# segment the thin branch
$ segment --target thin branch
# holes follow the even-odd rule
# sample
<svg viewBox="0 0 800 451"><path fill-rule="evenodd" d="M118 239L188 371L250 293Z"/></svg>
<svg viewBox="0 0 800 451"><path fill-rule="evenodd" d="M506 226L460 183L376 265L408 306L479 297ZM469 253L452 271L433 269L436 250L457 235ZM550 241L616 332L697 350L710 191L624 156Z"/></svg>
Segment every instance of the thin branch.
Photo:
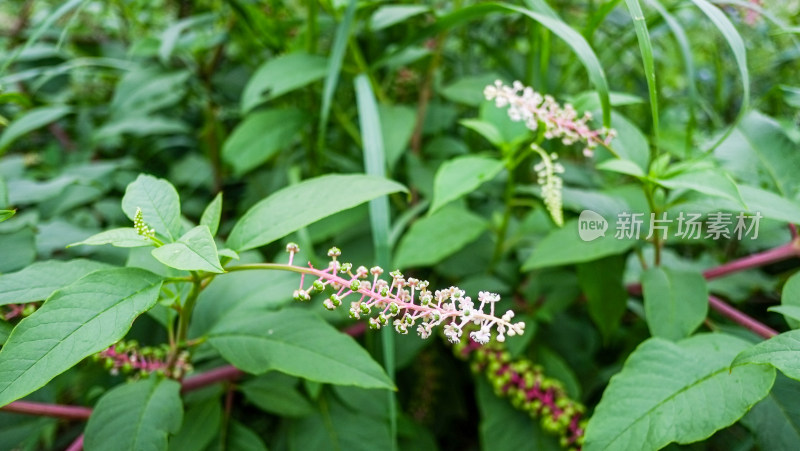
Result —
<svg viewBox="0 0 800 451"><path fill-rule="evenodd" d="M82 434L65 450L68 451L82 451L83 449L84 435Z"/></svg>
<svg viewBox="0 0 800 451"><path fill-rule="evenodd" d="M709 301L711 308L738 324L752 331L762 337L768 339L778 334L778 332L755 319L734 308L715 296L711 295Z"/></svg>
<svg viewBox="0 0 800 451"><path fill-rule="evenodd" d="M91 408L79 406L74 406L25 401L16 401L0 408L1 411L32 415L52 417L63 419L69 419L84 420L88 419L92 412Z"/></svg>
<svg viewBox="0 0 800 451"><path fill-rule="evenodd" d="M195 390L223 381L230 381L238 379L244 374L242 371L231 365L225 365L188 378L182 382L182 392L187 392Z"/></svg>

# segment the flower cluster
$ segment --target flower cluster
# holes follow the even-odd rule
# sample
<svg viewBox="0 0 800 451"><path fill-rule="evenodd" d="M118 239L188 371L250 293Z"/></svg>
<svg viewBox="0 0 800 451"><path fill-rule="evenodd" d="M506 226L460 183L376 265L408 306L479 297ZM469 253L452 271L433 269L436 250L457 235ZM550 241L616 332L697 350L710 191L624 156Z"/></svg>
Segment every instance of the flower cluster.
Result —
<svg viewBox="0 0 800 451"><path fill-rule="evenodd" d="M328 256L332 258L326 270L315 269L310 265L306 272L317 277L308 288L304 288L305 271L301 279L299 289L294 292L294 299L301 301L311 300L311 295L332 288L334 292L323 303L329 311L340 307L348 297L359 298L349 304L350 317L357 319L368 316L370 328L377 329L391 324L398 333L405 334L412 328L423 338L429 337L435 327L443 324L444 334L452 342L460 342L465 325L472 324L478 325L478 330L471 332L470 337L475 341L482 344L488 343L492 337L492 329L497 330L496 340L502 342L505 337L524 334L525 322L512 323L514 312L509 310L499 318L495 316L495 305L500 299L499 295L487 292L479 292L478 305L457 286L432 292L428 290L429 282L412 278L406 278L398 271L390 272L391 282L380 278L384 270L378 266L368 269L363 266L353 269L352 264L338 261L341 251L336 247L329 249ZM288 243L287 250L290 254L290 264L299 248L295 243ZM488 313L483 310L488 307Z"/></svg>
<svg viewBox="0 0 800 451"><path fill-rule="evenodd" d="M547 139L559 139L567 146L581 141L585 147L583 151L587 157L592 155L595 148L600 144L607 145L616 133L613 129L592 130L587 123L592 119L591 113L587 112L580 118L572 105L566 104L562 107L549 95L542 95L529 87L525 87L521 82L515 81L512 86L506 86L499 80L493 85L488 85L483 92L487 100L494 100L496 106L502 108L508 106L508 116L513 121L523 121L529 129L536 131L541 124L545 127L543 136Z"/></svg>
<svg viewBox="0 0 800 451"><path fill-rule="evenodd" d="M585 407L579 403L570 399L559 381L545 377L541 368L524 359L513 360L508 352L499 345L481 346L474 342L457 345L455 351L457 356L471 360L472 370L477 373L485 373L498 396L506 396L516 408L525 411L534 419L539 419L543 430L560 436L560 446L571 450L579 451L583 444L585 427L587 421L584 417Z"/></svg>
<svg viewBox="0 0 800 451"><path fill-rule="evenodd" d="M189 355L184 351L178 355L171 369L168 360L168 347L165 345L161 347L140 347L134 339L128 342L122 341L117 343L93 356L94 360L102 362L112 375L137 373L142 376L146 376L153 372L170 376L179 379L191 369L188 359Z"/></svg>
<svg viewBox="0 0 800 451"><path fill-rule="evenodd" d="M563 180L557 175L564 172L564 167L555 161L558 157L556 153L547 154L542 148L535 144L531 144L531 148L541 156L542 161L534 166L538 178L537 183L542 186L542 195L545 205L554 221L559 226L563 226L562 194Z"/></svg>
<svg viewBox="0 0 800 451"><path fill-rule="evenodd" d="M153 228L149 228L147 224L144 221L143 214L141 208L137 208L134 217L134 227L139 235L147 240L155 239L155 231Z"/></svg>

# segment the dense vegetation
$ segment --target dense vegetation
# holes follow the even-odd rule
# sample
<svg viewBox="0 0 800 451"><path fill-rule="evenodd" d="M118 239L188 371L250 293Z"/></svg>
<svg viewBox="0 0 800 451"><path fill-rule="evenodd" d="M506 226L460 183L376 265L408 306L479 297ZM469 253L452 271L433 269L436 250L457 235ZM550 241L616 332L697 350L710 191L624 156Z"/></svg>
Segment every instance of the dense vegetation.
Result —
<svg viewBox="0 0 800 451"><path fill-rule="evenodd" d="M390 3L381 1L135 0L11 0L0 5L0 236L0 449L247 449L586 449L800 449L800 237L800 84L800 2L628 0Z"/></svg>

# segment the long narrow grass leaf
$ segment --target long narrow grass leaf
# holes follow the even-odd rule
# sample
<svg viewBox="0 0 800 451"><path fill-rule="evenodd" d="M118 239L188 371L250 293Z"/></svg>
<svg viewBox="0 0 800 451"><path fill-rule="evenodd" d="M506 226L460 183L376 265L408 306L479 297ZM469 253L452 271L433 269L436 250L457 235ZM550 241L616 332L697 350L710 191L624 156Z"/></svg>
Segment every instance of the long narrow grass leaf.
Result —
<svg viewBox="0 0 800 451"><path fill-rule="evenodd" d="M386 163L380 119L377 103L368 78L365 74L359 74L354 81L364 155L365 172L369 175L381 177L386 177ZM369 213L372 232L376 263L383 268L388 268L391 261L390 246L390 218L388 196L382 196L370 201L369 206ZM385 369L390 378L394 381L395 367L395 349L394 336L391 328L386 328L381 335ZM396 448L397 425L396 408L396 400L393 392L389 392L389 410L390 426L393 448Z"/></svg>
<svg viewBox="0 0 800 451"><path fill-rule="evenodd" d="M639 0L626 0L626 4L631 16L642 56L643 66L648 88L653 126L652 137L653 135L653 146L657 151L659 143L658 93L651 39Z"/></svg>
<svg viewBox="0 0 800 451"><path fill-rule="evenodd" d="M750 87L749 72L747 66L746 49L743 40L731 22L719 8L713 5L706 0L692 0L695 5L707 16L723 36L733 52L737 67L741 78L743 94L740 109L734 121L729 127L706 152L711 152L728 137L743 118L749 108L750 98Z"/></svg>

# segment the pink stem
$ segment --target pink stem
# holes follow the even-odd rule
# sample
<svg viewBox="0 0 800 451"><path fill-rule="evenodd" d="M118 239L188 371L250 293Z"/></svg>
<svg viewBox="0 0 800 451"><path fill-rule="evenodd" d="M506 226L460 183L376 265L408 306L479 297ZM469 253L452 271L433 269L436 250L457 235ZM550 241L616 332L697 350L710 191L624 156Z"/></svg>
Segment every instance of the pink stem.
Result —
<svg viewBox="0 0 800 451"><path fill-rule="evenodd" d="M703 274L705 278L709 280L723 276L731 273L762 266L787 259L793 257L800 257L800 242L793 241L785 245L779 247L738 259L728 263L706 270Z"/></svg>
<svg viewBox="0 0 800 451"><path fill-rule="evenodd" d="M23 414L52 417L64 419L70 419L87 420L91 414L92 409L87 407L62 405L27 401L15 401L1 408L0 409L7 412L19 413Z"/></svg>
<svg viewBox="0 0 800 451"><path fill-rule="evenodd" d="M83 449L84 435L82 434L65 450L68 451L82 451Z"/></svg>
<svg viewBox="0 0 800 451"><path fill-rule="evenodd" d="M225 380L236 380L244 374L242 371L231 365L225 365L188 378L182 382L182 392L192 391Z"/></svg>
<svg viewBox="0 0 800 451"><path fill-rule="evenodd" d="M709 301L711 308L738 324L752 331L762 337L768 339L778 334L778 332L724 302L723 300L711 295Z"/></svg>

